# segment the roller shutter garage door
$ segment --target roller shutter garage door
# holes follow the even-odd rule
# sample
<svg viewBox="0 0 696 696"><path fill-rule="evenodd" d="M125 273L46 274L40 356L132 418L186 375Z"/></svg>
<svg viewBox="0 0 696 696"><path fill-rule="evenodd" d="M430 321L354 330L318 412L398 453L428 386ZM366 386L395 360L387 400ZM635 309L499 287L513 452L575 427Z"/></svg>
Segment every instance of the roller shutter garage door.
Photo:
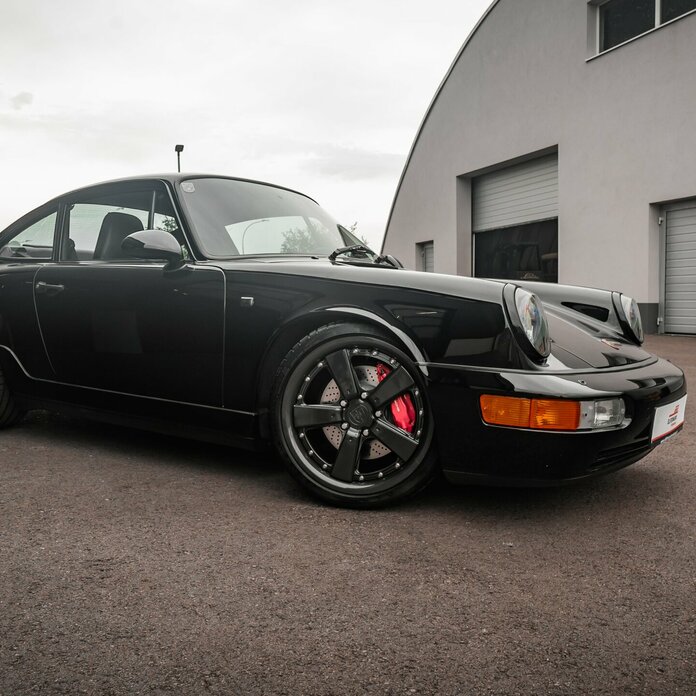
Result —
<svg viewBox="0 0 696 696"><path fill-rule="evenodd" d="M528 161L483 175L474 179L472 206L473 210L472 231L477 232L519 225L558 217L558 155L555 154Z"/></svg>
<svg viewBox="0 0 696 696"><path fill-rule="evenodd" d="M696 334L696 200L687 204L671 207L665 210L666 223L665 254L664 328L668 333Z"/></svg>
<svg viewBox="0 0 696 696"><path fill-rule="evenodd" d="M472 223L474 255L474 276L485 277L558 282L558 157L555 153L496 170L472 179Z"/></svg>

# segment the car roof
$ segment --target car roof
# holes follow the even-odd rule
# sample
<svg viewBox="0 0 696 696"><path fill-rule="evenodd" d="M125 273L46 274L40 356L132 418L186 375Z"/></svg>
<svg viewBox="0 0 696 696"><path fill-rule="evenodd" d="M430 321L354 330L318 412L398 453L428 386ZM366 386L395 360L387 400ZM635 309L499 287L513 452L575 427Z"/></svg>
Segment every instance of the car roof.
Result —
<svg viewBox="0 0 696 696"><path fill-rule="evenodd" d="M102 188L107 188L112 184L162 181L168 183L173 187L185 180L206 178L225 179L261 185L283 190L302 196L318 205L317 201L304 193L289 188L266 182L246 178L206 173L164 173L160 174L147 174L113 179L85 185L62 193L44 202L27 212L0 231L3 234L19 226L44 211L57 205L62 199L85 192L95 192Z"/></svg>
<svg viewBox="0 0 696 696"><path fill-rule="evenodd" d="M290 188L271 183L247 178L207 173L163 173L161 174L150 174L125 177L93 183L68 191L53 198L52 201L61 198L95 188L108 186L113 184L143 181L165 181L175 185L185 180L207 178L224 179L267 186L288 191L303 196L316 203L318 202L306 194Z"/></svg>

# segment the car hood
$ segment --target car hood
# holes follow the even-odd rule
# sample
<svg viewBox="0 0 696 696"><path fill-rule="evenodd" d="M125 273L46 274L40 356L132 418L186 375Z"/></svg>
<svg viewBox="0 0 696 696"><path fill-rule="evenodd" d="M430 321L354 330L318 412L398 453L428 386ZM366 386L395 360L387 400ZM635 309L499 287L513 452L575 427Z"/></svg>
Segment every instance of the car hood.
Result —
<svg viewBox="0 0 696 696"><path fill-rule="evenodd" d="M552 306L545 305L552 342L549 362L551 367L571 369L626 367L654 358L641 347L631 342L615 330L604 326L598 326L579 318L569 317L567 313L558 310Z"/></svg>

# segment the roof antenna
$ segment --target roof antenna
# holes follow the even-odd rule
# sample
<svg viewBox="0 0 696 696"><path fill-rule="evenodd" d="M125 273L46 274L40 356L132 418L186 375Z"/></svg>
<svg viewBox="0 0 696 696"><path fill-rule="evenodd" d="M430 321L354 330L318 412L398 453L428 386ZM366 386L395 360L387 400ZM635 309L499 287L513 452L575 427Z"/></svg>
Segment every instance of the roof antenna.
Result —
<svg viewBox="0 0 696 696"><path fill-rule="evenodd" d="M176 145L175 146L175 151L177 155L177 170L180 174L181 169L180 168L180 156L181 152L185 149L183 144L178 144Z"/></svg>

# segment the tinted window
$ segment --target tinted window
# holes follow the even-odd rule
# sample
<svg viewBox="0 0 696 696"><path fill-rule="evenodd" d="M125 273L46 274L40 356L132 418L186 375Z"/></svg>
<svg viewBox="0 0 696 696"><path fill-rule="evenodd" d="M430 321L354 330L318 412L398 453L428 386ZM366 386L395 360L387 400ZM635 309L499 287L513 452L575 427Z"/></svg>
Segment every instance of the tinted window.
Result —
<svg viewBox="0 0 696 696"><path fill-rule="evenodd" d="M15 260L25 258L47 260L52 259L57 214L54 212L33 223L5 241L0 249L0 259L10 259Z"/></svg>
<svg viewBox="0 0 696 696"><path fill-rule="evenodd" d="M661 5L661 22L666 22L676 18L692 10L696 9L696 0L662 0Z"/></svg>
<svg viewBox="0 0 696 696"><path fill-rule="evenodd" d="M600 7L600 50L606 50L643 33L655 27L655 0L611 0Z"/></svg>

